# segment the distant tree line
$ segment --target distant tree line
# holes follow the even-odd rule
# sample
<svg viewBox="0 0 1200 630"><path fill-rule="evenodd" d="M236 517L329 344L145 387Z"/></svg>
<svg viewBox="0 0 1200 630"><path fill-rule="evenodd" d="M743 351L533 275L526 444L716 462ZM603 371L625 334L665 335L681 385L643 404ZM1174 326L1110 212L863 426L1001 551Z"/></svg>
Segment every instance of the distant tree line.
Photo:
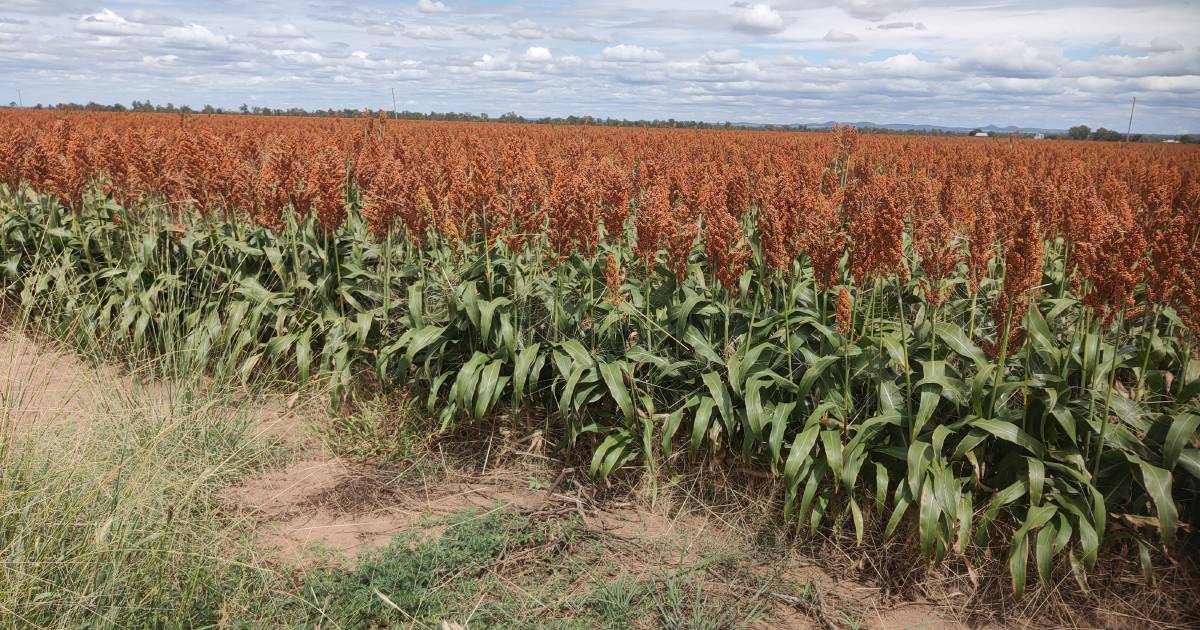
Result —
<svg viewBox="0 0 1200 630"><path fill-rule="evenodd" d="M799 124L735 123L727 121L718 123L702 121L669 119L636 119L599 118L586 115L573 115L562 117L526 117L511 111L494 118L487 113L392 111L382 110L387 118L407 120L463 121L562 125L579 125L625 127L639 127L773 131L825 131L827 127L811 127ZM351 118L380 115L375 112L350 108L334 109L275 108L244 105L232 110L206 105L197 110L185 105L177 106L172 103L157 106L149 101L135 101L129 106L120 103L111 105L90 102L86 104L66 103L45 106L39 103L33 108L76 111L123 112L127 111L180 114L228 114ZM885 128L866 127L859 129L860 133L939 136L946 135L961 135L956 132L939 129L914 129L902 130ZM11 103L10 107L16 107L17 103Z"/></svg>
<svg viewBox="0 0 1200 630"><path fill-rule="evenodd" d="M1066 138L1074 140L1121 141L1126 139L1126 135L1118 131L1107 129L1103 127L1093 130L1086 125L1079 125L1068 128ZM1174 138L1183 143L1191 144L1200 143L1200 136L1187 134L1177 136L1153 134L1130 133L1127 141L1134 142L1158 142L1168 138Z"/></svg>
<svg viewBox="0 0 1200 630"><path fill-rule="evenodd" d="M720 123L673 119L635 120L581 116L527 118L514 112L509 112L495 118L486 113L393 111L381 110L383 115L389 118L408 120L495 122L564 125L585 125L639 127L667 127L701 129L724 129L743 128L769 130L807 130L804 125L742 125L729 122ZM169 102L165 105L156 105L149 101L135 101L129 106L119 103L110 105L93 102L82 104L70 102L51 105L36 104L32 109L48 109L73 111L120 112L145 112L179 114L227 114L351 118L380 115L375 112L351 108L333 109L277 108L243 105L233 110L207 105L198 110L186 105L177 106ZM9 105L14 108L18 105L14 102Z"/></svg>
<svg viewBox="0 0 1200 630"><path fill-rule="evenodd" d="M1095 130L1091 130L1087 125L1079 125L1070 128L1067 133L1067 137L1071 139L1078 140L1120 141L1125 139L1125 135L1117 131L1111 130L1101 127ZM1130 140L1134 140L1131 134Z"/></svg>

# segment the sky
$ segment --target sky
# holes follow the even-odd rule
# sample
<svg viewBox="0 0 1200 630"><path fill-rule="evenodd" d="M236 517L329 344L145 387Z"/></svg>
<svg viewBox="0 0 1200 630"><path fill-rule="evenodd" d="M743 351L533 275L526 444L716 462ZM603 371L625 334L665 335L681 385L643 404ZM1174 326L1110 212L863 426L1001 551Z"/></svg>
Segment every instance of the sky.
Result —
<svg viewBox="0 0 1200 630"><path fill-rule="evenodd" d="M393 88L399 110L556 115L775 123L811 123L835 120L973 126L990 124L1061 128L1079 124L1125 130L1132 99L1136 97L1135 133L1200 132L1200 0L989 0L871 0L739 2L699 0L580 1L418 0L365 2L46 0L0 0L0 102L34 103L151 101L189 105L391 109Z"/></svg>

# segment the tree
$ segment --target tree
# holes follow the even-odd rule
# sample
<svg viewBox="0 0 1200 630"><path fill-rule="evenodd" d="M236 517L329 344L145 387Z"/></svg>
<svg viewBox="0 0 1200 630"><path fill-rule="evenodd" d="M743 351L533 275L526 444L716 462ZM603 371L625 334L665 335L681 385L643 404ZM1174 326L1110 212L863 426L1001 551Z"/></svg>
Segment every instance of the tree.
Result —
<svg viewBox="0 0 1200 630"><path fill-rule="evenodd" d="M982 130L978 128L975 128L968 133L969 136L974 136L977 134L982 133Z"/></svg>
<svg viewBox="0 0 1200 630"><path fill-rule="evenodd" d="M1091 131L1089 127L1085 125L1071 127L1068 131L1068 137L1075 140L1086 140L1091 135Z"/></svg>

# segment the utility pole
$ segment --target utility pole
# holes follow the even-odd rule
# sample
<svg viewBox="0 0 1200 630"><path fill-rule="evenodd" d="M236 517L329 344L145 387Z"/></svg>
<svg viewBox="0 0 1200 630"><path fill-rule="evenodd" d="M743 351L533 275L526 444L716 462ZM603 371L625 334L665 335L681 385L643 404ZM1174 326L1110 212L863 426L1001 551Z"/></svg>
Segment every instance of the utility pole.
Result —
<svg viewBox="0 0 1200 630"><path fill-rule="evenodd" d="M1128 142L1129 140L1134 113L1134 109L1136 105L1136 97L1134 97L1131 106L1131 111L1127 131L1125 138L1125 142Z"/></svg>
<svg viewBox="0 0 1200 630"><path fill-rule="evenodd" d="M393 103L392 118L395 119L397 114L396 107L396 100L394 87L391 88L391 92Z"/></svg>
<svg viewBox="0 0 1200 630"><path fill-rule="evenodd" d="M18 94L18 103L21 109L22 107L23 109L23 101L21 91L21 90L18 86L17 90Z"/></svg>

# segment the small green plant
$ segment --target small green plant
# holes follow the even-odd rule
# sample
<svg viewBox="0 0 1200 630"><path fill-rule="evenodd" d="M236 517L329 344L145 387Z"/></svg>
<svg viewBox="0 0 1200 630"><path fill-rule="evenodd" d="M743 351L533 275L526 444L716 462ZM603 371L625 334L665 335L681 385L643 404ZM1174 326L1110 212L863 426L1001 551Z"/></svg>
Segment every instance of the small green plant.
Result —
<svg viewBox="0 0 1200 630"><path fill-rule="evenodd" d="M658 627L694 630L726 630L749 627L765 617L766 610L760 593L739 599L736 606L709 593L703 581L694 574L670 576L663 581L662 588L655 598L654 604Z"/></svg>
<svg viewBox="0 0 1200 630"><path fill-rule="evenodd" d="M635 579L622 571L617 577L607 580L603 580L589 593L588 604L595 612L603 626L614 630L634 627L637 622L648 612L650 602L653 595L653 585Z"/></svg>
<svg viewBox="0 0 1200 630"><path fill-rule="evenodd" d="M416 405L411 397L401 393L393 395L383 395L360 401L353 413L344 415L336 414L321 426L321 434L333 452L353 460L367 460L384 465L401 461L422 450L427 446L433 434L425 415Z"/></svg>
<svg viewBox="0 0 1200 630"><path fill-rule="evenodd" d="M440 538L419 542L414 532L400 534L386 547L368 552L354 569L325 568L306 574L303 592L309 601L313 623L330 622L341 628L372 628L414 623L434 627L469 607L466 595L489 590L481 587L489 578L489 568L503 556L545 542L551 534L550 527L531 523L525 517L498 509L483 513L472 510L454 516L446 521L446 530Z"/></svg>

